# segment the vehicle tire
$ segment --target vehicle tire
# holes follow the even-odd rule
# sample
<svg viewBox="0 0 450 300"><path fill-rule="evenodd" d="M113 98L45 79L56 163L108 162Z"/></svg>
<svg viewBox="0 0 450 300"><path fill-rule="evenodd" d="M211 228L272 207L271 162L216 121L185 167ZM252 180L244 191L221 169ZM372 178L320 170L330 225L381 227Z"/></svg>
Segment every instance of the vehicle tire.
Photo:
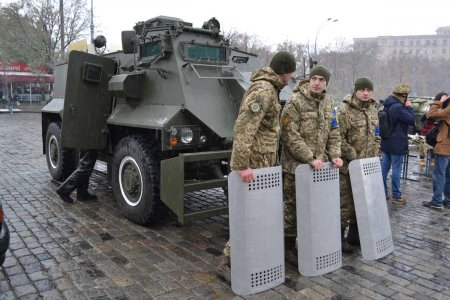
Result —
<svg viewBox="0 0 450 300"><path fill-rule="evenodd" d="M162 206L160 199L160 191L159 187L160 179L160 150L156 142L149 143L148 138L136 135L127 137L121 140L116 147L114 152L112 164L112 185L115 197L121 210L122 214L135 223L142 225L147 225L153 223L159 219Z"/></svg>
<svg viewBox="0 0 450 300"><path fill-rule="evenodd" d="M66 179L77 167L77 153L76 149L65 148L61 146L61 131L60 124L53 122L48 126L45 143L46 150L46 157L48 169L51 175L55 180L62 181Z"/></svg>
<svg viewBox="0 0 450 300"><path fill-rule="evenodd" d="M6 258L6 254L4 254L0 256L0 266L2 266Z"/></svg>

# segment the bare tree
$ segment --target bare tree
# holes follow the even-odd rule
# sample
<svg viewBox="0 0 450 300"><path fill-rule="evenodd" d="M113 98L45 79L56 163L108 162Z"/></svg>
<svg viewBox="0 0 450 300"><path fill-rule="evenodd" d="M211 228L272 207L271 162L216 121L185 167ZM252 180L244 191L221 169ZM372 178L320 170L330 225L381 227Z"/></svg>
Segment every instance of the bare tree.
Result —
<svg viewBox="0 0 450 300"><path fill-rule="evenodd" d="M28 62L31 68L35 66L46 66L50 68L55 63L61 60L61 51L65 49L67 45L83 36L83 32L89 28L89 11L86 4L86 0L66 0L64 3L64 44L62 50L61 39L60 0L21 0L19 1L10 3L0 8L0 25L3 29L0 33L1 49L7 57Z"/></svg>

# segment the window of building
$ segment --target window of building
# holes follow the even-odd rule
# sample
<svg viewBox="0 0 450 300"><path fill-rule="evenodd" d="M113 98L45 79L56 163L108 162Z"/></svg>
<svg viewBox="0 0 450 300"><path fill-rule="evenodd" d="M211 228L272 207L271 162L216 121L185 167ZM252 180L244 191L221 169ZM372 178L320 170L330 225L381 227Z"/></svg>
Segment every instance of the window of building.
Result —
<svg viewBox="0 0 450 300"><path fill-rule="evenodd" d="M413 40L410 40L408 43L409 46L413 46L414 42Z"/></svg>
<svg viewBox="0 0 450 300"><path fill-rule="evenodd" d="M421 40L416 40L416 46L420 46L421 44Z"/></svg>
<svg viewBox="0 0 450 300"><path fill-rule="evenodd" d="M395 47L399 46L398 45L398 41L393 41L394 48Z"/></svg>
<svg viewBox="0 0 450 300"><path fill-rule="evenodd" d="M437 46L437 40L433 39L435 40L432 40L432 44L433 46Z"/></svg>
<svg viewBox="0 0 450 300"><path fill-rule="evenodd" d="M402 39L399 43L400 47L403 47L404 46L404 42Z"/></svg>
<svg viewBox="0 0 450 300"><path fill-rule="evenodd" d="M442 39L442 45L445 46L448 44L448 40L444 39L443 41Z"/></svg>
<svg viewBox="0 0 450 300"><path fill-rule="evenodd" d="M428 46L430 45L430 40L425 40L425 45Z"/></svg>
<svg viewBox="0 0 450 300"><path fill-rule="evenodd" d="M416 49L415 52L416 55L419 55L420 53L420 49Z"/></svg>

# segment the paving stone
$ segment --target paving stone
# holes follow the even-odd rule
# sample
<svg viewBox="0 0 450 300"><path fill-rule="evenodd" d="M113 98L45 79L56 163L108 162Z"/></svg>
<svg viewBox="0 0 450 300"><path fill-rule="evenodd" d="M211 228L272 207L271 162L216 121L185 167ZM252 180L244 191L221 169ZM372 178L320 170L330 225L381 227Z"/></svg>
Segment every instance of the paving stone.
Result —
<svg viewBox="0 0 450 300"><path fill-rule="evenodd" d="M98 164L90 182L90 189L99 196L98 201L87 203L76 202L72 205L64 204L55 193L58 183L50 178L42 151L40 114L24 113L11 116L0 114L0 162L0 175L0 193L11 234L11 246L0 274L0 299L205 299L379 299L450 299L450 262L448 258L449 248L450 210L435 212L422 207L421 200L431 196L431 177L418 167L416 160L410 159L410 174L413 170L420 181L402 181L402 190L408 202L404 207L389 207L395 252L374 262L363 259L359 250L354 255L343 255L343 268L330 273L309 278L300 275L297 269L286 264L286 282L272 289L251 296L241 297L234 294L229 285L217 276L215 269L229 235L228 215L218 216L182 225L178 224L173 214L155 225L147 227L137 225L123 217L114 198L112 189L106 178L106 166ZM201 207L217 201L226 201L222 189L207 190L186 195L186 206ZM22 132L16 136L9 135L12 129Z"/></svg>

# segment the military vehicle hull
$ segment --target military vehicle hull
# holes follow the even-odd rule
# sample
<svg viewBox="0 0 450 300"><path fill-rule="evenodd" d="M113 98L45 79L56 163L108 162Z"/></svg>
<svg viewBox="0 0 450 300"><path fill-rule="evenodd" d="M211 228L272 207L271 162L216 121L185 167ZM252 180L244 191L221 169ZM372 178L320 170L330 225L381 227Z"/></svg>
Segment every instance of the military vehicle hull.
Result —
<svg viewBox="0 0 450 300"><path fill-rule="evenodd" d="M227 186L228 163L231 153L233 129L242 97L250 83L250 73L261 66L256 55L230 48L215 28L193 28L191 24L175 18L159 17L135 24L135 31L122 33L124 51L112 53L102 56L76 51L70 53L68 63L55 66L55 98L42 109L43 147L50 173L56 180L64 180L76 167L78 149L100 149L99 158L107 163L115 197L124 215L138 224L148 224L158 219L166 207L176 214L180 223L229 212L225 204L187 212L184 203L184 193ZM286 99L289 95L289 91L283 94Z"/></svg>

